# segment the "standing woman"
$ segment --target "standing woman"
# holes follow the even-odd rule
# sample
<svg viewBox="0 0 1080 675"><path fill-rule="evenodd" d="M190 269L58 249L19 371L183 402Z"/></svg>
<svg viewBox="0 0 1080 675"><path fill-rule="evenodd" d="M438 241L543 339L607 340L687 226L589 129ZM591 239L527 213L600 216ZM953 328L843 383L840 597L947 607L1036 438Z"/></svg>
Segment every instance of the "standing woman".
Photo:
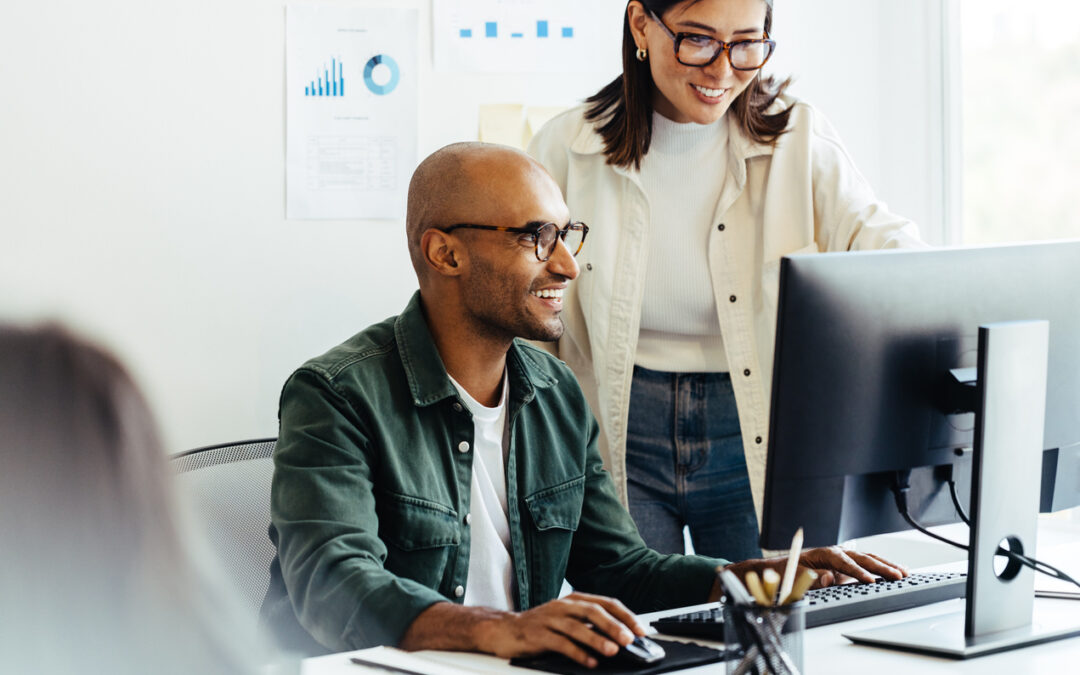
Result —
<svg viewBox="0 0 1080 675"><path fill-rule="evenodd" d="M601 424L606 462L647 544L662 552L683 552L682 527L688 524L697 553L734 560L759 556L758 521L763 492L779 264L781 256L798 253L921 246L916 227L878 202L827 121L814 108L783 93L787 83L758 75L776 47L770 38L772 0L629 0L624 20L623 73L577 108L550 121L533 140L530 149L560 184L574 217L589 223L593 241L581 258L582 276L567 290L563 315L566 327L557 352L575 371Z"/></svg>

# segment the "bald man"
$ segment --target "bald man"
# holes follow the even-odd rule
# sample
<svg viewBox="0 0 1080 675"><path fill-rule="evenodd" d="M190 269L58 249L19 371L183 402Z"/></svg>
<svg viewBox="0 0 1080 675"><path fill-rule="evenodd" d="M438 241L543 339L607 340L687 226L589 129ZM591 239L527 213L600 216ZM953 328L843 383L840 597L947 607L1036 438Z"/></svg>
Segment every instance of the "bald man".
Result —
<svg viewBox="0 0 1080 675"><path fill-rule="evenodd" d="M609 656L644 631L632 613L693 604L717 597L715 568L728 562L696 556L662 555L646 548L606 473L597 449L597 425L570 370L558 360L518 339L553 341L562 335L561 294L580 272L574 258L588 230L572 220L557 185L536 161L510 148L472 143L443 147L420 164L410 183L407 220L408 245L420 288L402 314L367 329L294 372L280 398L280 433L274 457L271 538L278 547L262 617L285 648L310 654L392 644L407 649L474 650L512 658L556 650L588 667L597 661L583 646ZM906 572L874 557L820 548L805 554L801 562L870 580L870 571L894 579ZM783 559L733 564L736 572L783 564ZM577 591L557 600L564 577Z"/></svg>

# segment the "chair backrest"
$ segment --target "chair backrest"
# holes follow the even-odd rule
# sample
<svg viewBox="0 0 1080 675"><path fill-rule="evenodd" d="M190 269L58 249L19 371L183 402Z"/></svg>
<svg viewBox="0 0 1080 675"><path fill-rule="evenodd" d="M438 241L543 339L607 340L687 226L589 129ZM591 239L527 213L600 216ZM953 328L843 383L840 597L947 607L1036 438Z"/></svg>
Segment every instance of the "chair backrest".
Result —
<svg viewBox="0 0 1080 675"><path fill-rule="evenodd" d="M232 583L252 622L248 628L254 629L258 619L258 612L269 583L269 568L276 551L267 534L270 521L270 492L273 469L272 453L277 439L269 438L201 448L172 455L169 460L181 493L185 496L204 529L208 541L220 560L222 576Z"/></svg>

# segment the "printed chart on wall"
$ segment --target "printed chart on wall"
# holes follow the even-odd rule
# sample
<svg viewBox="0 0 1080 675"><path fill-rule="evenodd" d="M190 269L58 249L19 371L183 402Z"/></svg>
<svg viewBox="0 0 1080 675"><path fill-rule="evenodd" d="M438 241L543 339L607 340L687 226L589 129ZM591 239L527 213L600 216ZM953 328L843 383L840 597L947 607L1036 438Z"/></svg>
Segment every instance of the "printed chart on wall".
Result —
<svg viewBox="0 0 1080 675"><path fill-rule="evenodd" d="M413 9L346 7L338 5L298 4L288 6L286 35L287 171L286 217L292 219L394 219L404 217L408 180L416 162L417 106L417 11Z"/></svg>
<svg viewBox="0 0 1080 675"><path fill-rule="evenodd" d="M617 57L620 48L625 0L470 0L433 0L433 46L435 69L443 71L484 72L575 72L611 69L610 58L597 58L597 54Z"/></svg>

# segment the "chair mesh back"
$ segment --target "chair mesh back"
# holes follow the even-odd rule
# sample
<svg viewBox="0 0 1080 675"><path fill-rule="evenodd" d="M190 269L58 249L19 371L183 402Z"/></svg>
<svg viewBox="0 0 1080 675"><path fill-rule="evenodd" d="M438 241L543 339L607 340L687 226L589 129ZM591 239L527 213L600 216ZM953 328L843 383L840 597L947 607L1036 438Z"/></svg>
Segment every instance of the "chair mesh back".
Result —
<svg viewBox="0 0 1080 675"><path fill-rule="evenodd" d="M249 442L209 447L170 456L170 465L176 477L180 491L190 504L221 564L223 576L232 583L250 613L251 627L255 626L260 606L269 583L269 566L276 552L267 534L270 518L270 488L273 471L272 454L276 439L263 439Z"/></svg>

